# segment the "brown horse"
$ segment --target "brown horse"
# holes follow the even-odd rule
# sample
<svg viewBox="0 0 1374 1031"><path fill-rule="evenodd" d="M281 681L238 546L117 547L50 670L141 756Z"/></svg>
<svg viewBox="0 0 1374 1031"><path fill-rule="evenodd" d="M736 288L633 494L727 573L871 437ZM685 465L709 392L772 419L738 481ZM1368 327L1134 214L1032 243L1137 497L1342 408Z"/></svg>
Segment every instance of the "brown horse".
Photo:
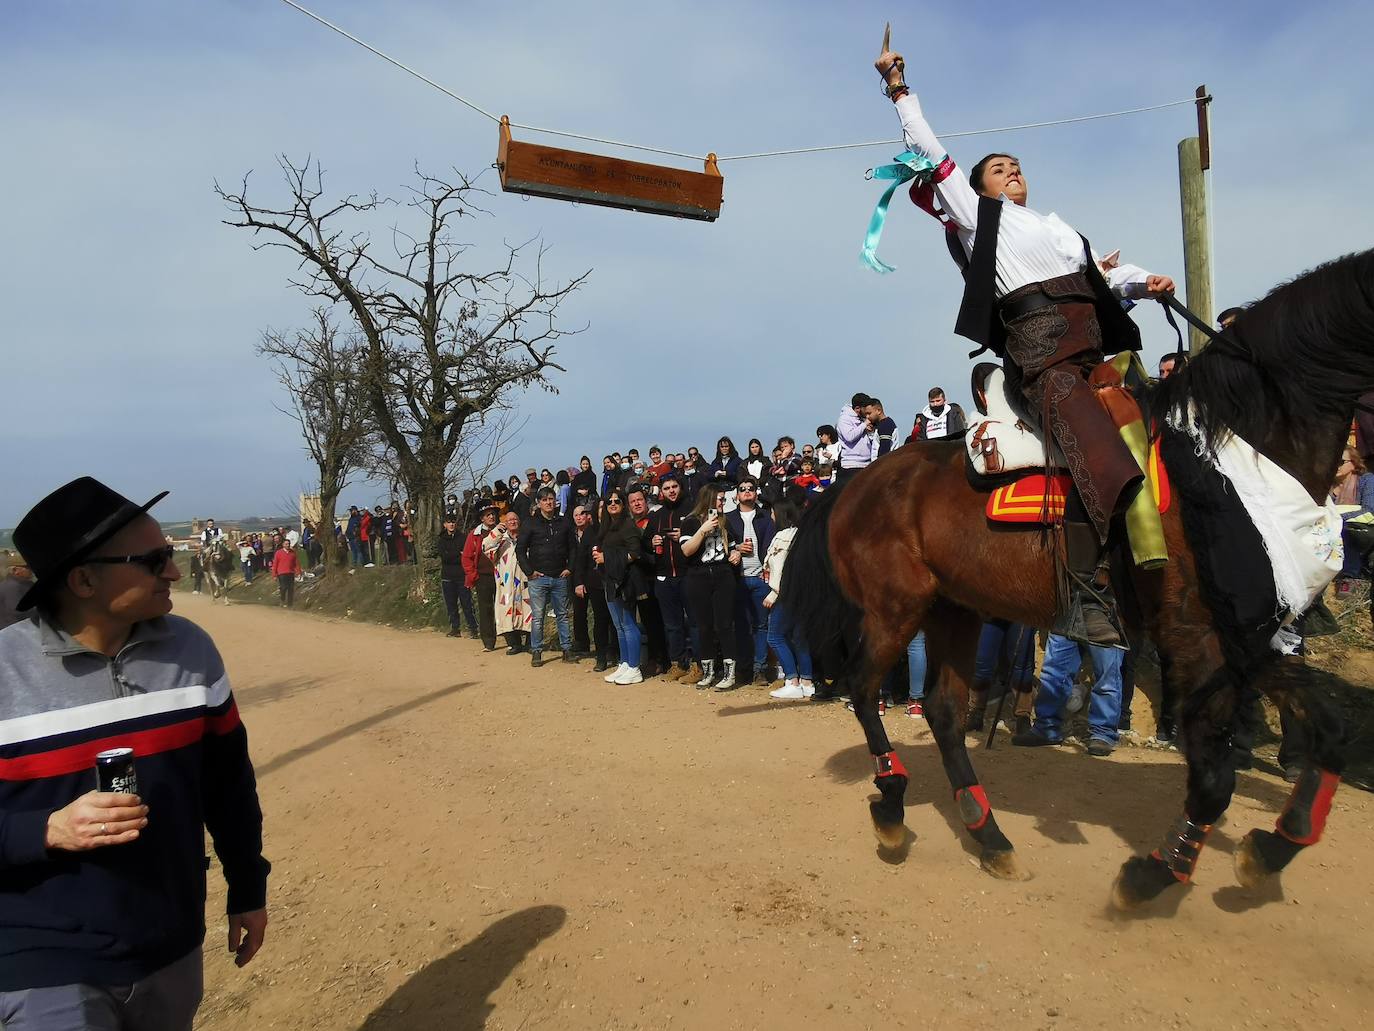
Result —
<svg viewBox="0 0 1374 1031"><path fill-rule="evenodd" d="M938 442L901 447L808 510L789 555L781 601L807 631L814 645L845 633L859 663L851 683L855 710L876 763L879 798L869 808L881 844L894 849L904 841L903 802L908 777L883 728L877 706L880 684L918 630L925 630L928 659L925 712L965 826L982 850L982 867L996 877L1024 878L1011 843L999 828L966 750L964 725L980 624L989 616L1047 628L1055 618L1054 535L993 525L984 516L986 497L968 485L961 442ZM1159 652L1162 676L1181 703L1180 742L1190 768L1184 816L1156 852L1126 862L1113 889L1115 904L1127 909L1189 879L1208 833L1229 805L1235 783L1230 740L1239 690L1250 684L1264 691L1306 736L1312 767L1303 773L1274 832L1253 830L1236 851L1237 876L1248 886L1279 872L1302 848L1319 840L1342 766L1339 725L1300 677L1285 676L1276 653L1236 634L1218 609L1193 547L1187 497L1178 497L1163 519L1170 560L1160 571L1131 570L1133 638L1148 632ZM1374 250L1329 263L1271 292L1189 365L1152 392L1151 407L1158 414L1195 408L1208 442L1233 431L1295 477L1315 501L1324 501L1337 467L1358 397L1374 388Z"/></svg>

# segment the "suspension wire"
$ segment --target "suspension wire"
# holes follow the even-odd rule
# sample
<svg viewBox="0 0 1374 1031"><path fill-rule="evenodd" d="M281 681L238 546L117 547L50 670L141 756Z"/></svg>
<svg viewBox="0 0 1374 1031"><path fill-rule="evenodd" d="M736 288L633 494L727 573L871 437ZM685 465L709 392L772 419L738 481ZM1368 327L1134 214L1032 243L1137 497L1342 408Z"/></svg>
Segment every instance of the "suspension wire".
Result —
<svg viewBox="0 0 1374 1031"><path fill-rule="evenodd" d="M496 115L380 50L303 6L295 0L281 0L287 5L490 120L499 123L501 119ZM1116 111L992 128L941 133L940 138L955 138L1008 132L1104 119L1154 111L1199 102L1196 96L1187 99ZM520 123L512 122L511 127L537 133L592 142L624 149L658 154L705 162L708 156ZM736 161L901 145L899 140L886 139L864 142L785 149L724 156L716 158L717 162Z"/></svg>
<svg viewBox="0 0 1374 1031"><path fill-rule="evenodd" d="M944 139L1001 133L1102 119L1147 112L1199 102L1197 97L1190 97L1186 99L1117 111L983 129L939 133L939 138ZM717 162L748 160L752 159L888 146L901 145L902 141L893 139L855 143L779 150L722 156L717 158Z"/></svg>
<svg viewBox="0 0 1374 1031"><path fill-rule="evenodd" d="M287 5L353 42L388 62L494 122L499 122L499 117L481 107L469 100L455 93L421 73L386 54L338 26L309 10L293 0L281 0Z"/></svg>

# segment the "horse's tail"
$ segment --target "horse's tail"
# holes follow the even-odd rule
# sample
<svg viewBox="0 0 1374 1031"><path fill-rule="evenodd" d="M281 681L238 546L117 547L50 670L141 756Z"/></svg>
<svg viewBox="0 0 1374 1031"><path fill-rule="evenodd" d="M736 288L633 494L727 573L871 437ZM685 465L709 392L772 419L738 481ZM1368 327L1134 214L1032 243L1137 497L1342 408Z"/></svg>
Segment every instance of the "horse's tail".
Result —
<svg viewBox="0 0 1374 1031"><path fill-rule="evenodd" d="M832 512L841 489L833 485L805 510L785 562L779 601L797 626L802 630L813 652L823 652L837 647L847 653L857 642L861 610L845 596L836 578L829 546L829 529Z"/></svg>

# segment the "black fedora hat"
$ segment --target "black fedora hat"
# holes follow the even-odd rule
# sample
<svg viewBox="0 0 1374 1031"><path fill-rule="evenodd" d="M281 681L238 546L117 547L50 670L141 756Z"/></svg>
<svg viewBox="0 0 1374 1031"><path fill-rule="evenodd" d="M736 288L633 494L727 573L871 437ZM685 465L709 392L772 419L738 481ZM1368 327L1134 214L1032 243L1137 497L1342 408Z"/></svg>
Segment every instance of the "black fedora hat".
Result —
<svg viewBox="0 0 1374 1031"><path fill-rule="evenodd" d="M19 611L30 609L46 589L122 528L144 513L169 493L164 490L141 507L92 477L81 477L62 486L37 503L23 518L13 532L14 543L34 573L35 582L16 606Z"/></svg>

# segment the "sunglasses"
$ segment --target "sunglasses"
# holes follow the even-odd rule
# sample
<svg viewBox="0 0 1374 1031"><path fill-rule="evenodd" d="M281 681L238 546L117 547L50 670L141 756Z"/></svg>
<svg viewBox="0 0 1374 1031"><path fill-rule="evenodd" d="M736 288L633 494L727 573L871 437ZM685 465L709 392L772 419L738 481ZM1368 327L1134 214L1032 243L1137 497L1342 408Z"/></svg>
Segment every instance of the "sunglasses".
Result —
<svg viewBox="0 0 1374 1031"><path fill-rule="evenodd" d="M173 558L175 550L173 546L167 545L139 555L113 556L97 556L86 559L83 564L137 564L142 566L152 575L159 574Z"/></svg>
<svg viewBox="0 0 1374 1031"><path fill-rule="evenodd" d="M619 499L612 498L606 501L606 507L617 506L623 506L623 502Z"/></svg>

